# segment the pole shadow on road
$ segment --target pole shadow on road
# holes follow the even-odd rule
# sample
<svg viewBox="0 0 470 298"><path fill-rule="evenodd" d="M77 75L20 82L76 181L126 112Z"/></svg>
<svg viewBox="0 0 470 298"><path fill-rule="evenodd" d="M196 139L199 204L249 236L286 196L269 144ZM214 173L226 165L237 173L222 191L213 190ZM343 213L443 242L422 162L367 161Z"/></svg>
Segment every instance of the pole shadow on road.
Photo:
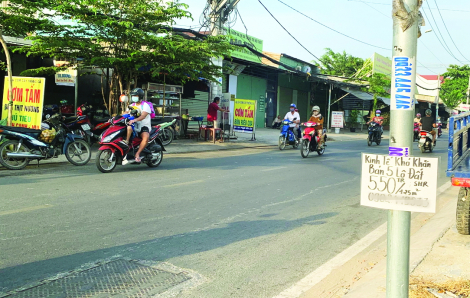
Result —
<svg viewBox="0 0 470 298"><path fill-rule="evenodd" d="M238 242L263 236L286 232L307 225L315 226L325 224L327 219L337 215L337 212L327 212L293 220L261 220L232 222L223 227L218 227L149 240L135 243L71 255L0 269L0 291L7 292L15 289L56 275L60 273L74 270L85 264L91 263L117 256L139 260L166 261L173 258L196 254L220 248ZM38 252L40 256L45 252ZM40 251L41 246L37 245Z"/></svg>

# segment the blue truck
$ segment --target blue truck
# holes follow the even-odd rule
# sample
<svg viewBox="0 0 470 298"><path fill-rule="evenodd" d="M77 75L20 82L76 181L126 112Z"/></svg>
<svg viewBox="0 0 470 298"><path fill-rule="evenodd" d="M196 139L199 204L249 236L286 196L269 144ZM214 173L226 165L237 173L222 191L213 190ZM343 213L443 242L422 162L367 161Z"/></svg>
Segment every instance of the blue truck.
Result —
<svg viewBox="0 0 470 298"><path fill-rule="evenodd" d="M470 235L470 140L469 136L470 132L470 111L450 118L448 124L449 133L448 156L447 176L451 178L452 185L461 187L458 196L458 200L456 214L456 226L459 233L465 235Z"/></svg>

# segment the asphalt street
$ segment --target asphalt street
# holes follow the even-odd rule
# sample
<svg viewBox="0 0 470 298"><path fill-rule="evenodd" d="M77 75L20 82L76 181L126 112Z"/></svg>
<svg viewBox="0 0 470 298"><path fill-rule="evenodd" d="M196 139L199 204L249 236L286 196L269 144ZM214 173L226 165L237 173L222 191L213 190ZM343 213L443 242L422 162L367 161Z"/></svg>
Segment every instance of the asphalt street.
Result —
<svg viewBox="0 0 470 298"><path fill-rule="evenodd" d="M196 272L204 278L203 284L180 293L177 297L273 297L295 283L386 221L386 211L359 206L361 152L388 154L388 140L378 146L367 147L366 140L353 140L343 142L330 142L324 155L311 154L307 159L301 158L299 150L253 149L172 155L166 155L160 167L151 169L144 165L119 167L111 174L100 174L93 162L81 168L65 163L31 166L22 171L0 171L0 292L6 292L82 266L102 260L121 257L139 260L167 263ZM446 157L445 139L441 138L434 152L422 154L414 147L415 155L441 157L438 187L449 180L445 177Z"/></svg>

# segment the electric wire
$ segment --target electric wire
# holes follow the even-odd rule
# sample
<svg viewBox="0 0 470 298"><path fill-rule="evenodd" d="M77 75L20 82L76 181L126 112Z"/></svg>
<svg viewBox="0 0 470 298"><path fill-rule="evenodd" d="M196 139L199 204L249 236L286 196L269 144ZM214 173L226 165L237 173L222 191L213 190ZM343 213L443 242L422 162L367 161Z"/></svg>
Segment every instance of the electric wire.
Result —
<svg viewBox="0 0 470 298"><path fill-rule="evenodd" d="M422 40L418 39L419 42L433 55L436 59L437 60L440 62L442 63L440 64L446 64L444 63L430 50Z"/></svg>
<svg viewBox="0 0 470 298"><path fill-rule="evenodd" d="M320 62L322 62L318 57L311 52L302 44L281 24L268 9L261 1L262 0L258 0L258 1L271 16L291 37L303 48Z"/></svg>
<svg viewBox="0 0 470 298"><path fill-rule="evenodd" d="M323 24L307 15L289 5L284 2L280 0L277 0L286 6L297 12L302 15L311 20L322 26L331 30L339 34L354 40L361 43L377 48L385 50L389 50L390 49L374 45L371 44L360 40L340 32L328 26ZM264 6L261 2L260 0L260 3Z"/></svg>
<svg viewBox="0 0 470 298"><path fill-rule="evenodd" d="M238 9L237 8L236 13L240 19L245 29L245 36L246 38L254 49L256 49L255 45L253 43L249 37L248 34L248 30ZM262 62L262 58L258 56L257 56L261 64L263 64Z"/></svg>
<svg viewBox="0 0 470 298"><path fill-rule="evenodd" d="M383 13L366 2L365 1L357 0L357 2L360 2L368 6L376 11L381 14L389 18L391 18L390 16ZM347 1L351 1L353 0L349 0Z"/></svg>
<svg viewBox="0 0 470 298"><path fill-rule="evenodd" d="M464 56L455 43L449 31L443 18L439 8L436 0L434 0L435 4L440 16L446 30L452 42L456 48L457 50L463 58L467 61L469 61L469 59Z"/></svg>
<svg viewBox="0 0 470 298"><path fill-rule="evenodd" d="M438 35L434 30L432 23L429 18L428 18L424 9L423 8L423 12L428 20L431 26L431 27L439 41L444 48L449 54L450 55L460 63L462 63L463 62L458 59L457 59L448 46L445 41L437 23L430 8L428 1L426 1L427 4L433 20L435 24L439 34L441 36L442 40L442 41L440 40Z"/></svg>

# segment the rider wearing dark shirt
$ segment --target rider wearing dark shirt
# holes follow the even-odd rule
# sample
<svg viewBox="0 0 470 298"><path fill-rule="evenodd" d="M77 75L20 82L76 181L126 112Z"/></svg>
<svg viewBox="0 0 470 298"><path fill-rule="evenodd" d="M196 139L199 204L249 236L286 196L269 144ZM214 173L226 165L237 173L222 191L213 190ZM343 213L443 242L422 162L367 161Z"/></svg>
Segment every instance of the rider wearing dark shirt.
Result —
<svg viewBox="0 0 470 298"><path fill-rule="evenodd" d="M427 109L425 113L426 115L426 117L421 118L420 121L422 127L421 129L430 133L433 137L433 142L435 142L436 134L436 133L433 129L435 126L435 121L433 117L431 117L432 111L429 109Z"/></svg>

